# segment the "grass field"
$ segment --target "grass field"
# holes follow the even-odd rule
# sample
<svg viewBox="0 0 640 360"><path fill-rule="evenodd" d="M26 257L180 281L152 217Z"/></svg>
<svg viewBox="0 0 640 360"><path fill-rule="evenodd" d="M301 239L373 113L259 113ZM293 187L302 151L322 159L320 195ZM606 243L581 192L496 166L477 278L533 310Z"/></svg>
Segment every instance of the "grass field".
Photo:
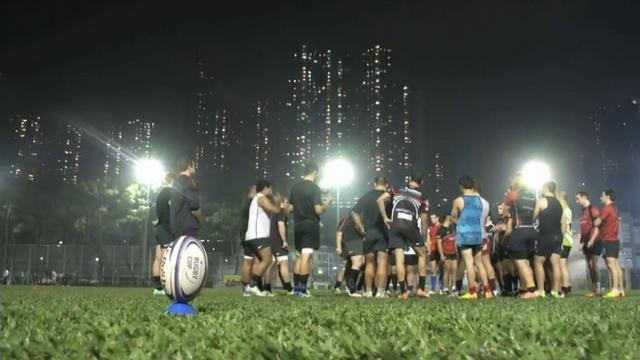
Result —
<svg viewBox="0 0 640 360"><path fill-rule="evenodd" d="M283 296L271 298L242 298L239 289L207 290L193 303L200 310L196 316L183 318L165 314L164 310L170 303L166 297L152 297L150 289L33 287L6 287L0 287L0 358L36 359L47 358L70 359L104 358L205 359L267 359L338 358L511 359L518 357L541 359L640 359L640 329L639 292L623 299L587 299L577 296L567 299L539 299L526 301L511 299L481 300L473 302L444 298L399 300L395 299L354 299L322 293L311 299L300 299Z"/></svg>

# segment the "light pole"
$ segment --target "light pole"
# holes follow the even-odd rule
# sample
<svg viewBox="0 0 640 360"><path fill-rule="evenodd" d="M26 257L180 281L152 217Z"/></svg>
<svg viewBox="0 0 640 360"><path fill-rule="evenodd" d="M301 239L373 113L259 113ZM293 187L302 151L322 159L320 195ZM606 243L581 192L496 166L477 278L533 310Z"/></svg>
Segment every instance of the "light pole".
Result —
<svg viewBox="0 0 640 360"><path fill-rule="evenodd" d="M146 186L146 200L145 204L146 208L146 212L144 216L142 236L142 280L144 280L148 272L147 265L148 230L148 225L151 207L150 198L151 187L158 188L162 183L166 173L162 164L158 160L148 159L143 159L135 163L135 172L137 181Z"/></svg>
<svg viewBox="0 0 640 360"><path fill-rule="evenodd" d="M336 210L337 224L340 220L340 189L352 182L354 175L354 171L350 162L342 158L337 158L328 161L325 165L322 171L323 177L322 183L324 186L336 188Z"/></svg>
<svg viewBox="0 0 640 360"><path fill-rule="evenodd" d="M4 240L3 263L3 268L1 269L0 270L4 272L7 268L6 266L8 253L8 247L9 227L9 223L11 219L12 204L8 204L6 205L5 206L5 223Z"/></svg>
<svg viewBox="0 0 640 360"><path fill-rule="evenodd" d="M541 187L547 182L551 179L551 173L549 168L547 164L539 161L528 161L524 166L522 170L525 182L527 186L535 188L536 194L536 198L538 198Z"/></svg>

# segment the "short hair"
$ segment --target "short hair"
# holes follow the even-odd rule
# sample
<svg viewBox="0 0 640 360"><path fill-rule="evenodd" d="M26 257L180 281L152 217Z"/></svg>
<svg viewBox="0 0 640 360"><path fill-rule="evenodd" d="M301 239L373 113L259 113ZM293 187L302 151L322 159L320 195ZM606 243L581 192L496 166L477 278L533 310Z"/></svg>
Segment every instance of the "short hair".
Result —
<svg viewBox="0 0 640 360"><path fill-rule="evenodd" d="M421 183L423 182L424 176L423 172L414 170L411 174L411 181L413 181L420 184Z"/></svg>
<svg viewBox="0 0 640 360"><path fill-rule="evenodd" d="M387 185L387 179L385 176L381 175L377 175L374 179L374 184L379 185Z"/></svg>
<svg viewBox="0 0 640 360"><path fill-rule="evenodd" d="M175 181L177 177L176 173L170 172L165 175L165 180L164 178L165 183L170 183Z"/></svg>
<svg viewBox="0 0 640 360"><path fill-rule="evenodd" d="M471 176L467 175L462 175L464 176L460 177L458 182L460 186L462 186L463 189L470 190L474 189L474 180Z"/></svg>
<svg viewBox="0 0 640 360"><path fill-rule="evenodd" d="M256 190L257 192L261 192L263 189L271 187L271 183L267 180L263 180L265 179L261 180L258 180L256 184Z"/></svg>
<svg viewBox="0 0 640 360"><path fill-rule="evenodd" d="M614 190L609 188L603 191L603 194L608 197L613 202L615 202L616 198L616 194Z"/></svg>
<svg viewBox="0 0 640 360"><path fill-rule="evenodd" d="M312 162L309 162L305 167L305 176L319 171L319 168L317 164Z"/></svg>
<svg viewBox="0 0 640 360"><path fill-rule="evenodd" d="M184 157L180 158L177 164L178 171L181 172L185 171L188 167L193 166L194 166L194 161L191 159L187 157Z"/></svg>
<svg viewBox="0 0 640 360"><path fill-rule="evenodd" d="M553 181L549 181L545 183L544 182L543 188L547 188L551 193L555 193L556 191L556 183Z"/></svg>
<svg viewBox="0 0 640 360"><path fill-rule="evenodd" d="M589 197L589 194L585 191L579 191L575 194L578 196L586 198L587 200L591 199Z"/></svg>
<svg viewBox="0 0 640 360"><path fill-rule="evenodd" d="M444 223L444 222L447 218L451 216L449 213L445 213L441 215L440 216L440 222L443 223Z"/></svg>

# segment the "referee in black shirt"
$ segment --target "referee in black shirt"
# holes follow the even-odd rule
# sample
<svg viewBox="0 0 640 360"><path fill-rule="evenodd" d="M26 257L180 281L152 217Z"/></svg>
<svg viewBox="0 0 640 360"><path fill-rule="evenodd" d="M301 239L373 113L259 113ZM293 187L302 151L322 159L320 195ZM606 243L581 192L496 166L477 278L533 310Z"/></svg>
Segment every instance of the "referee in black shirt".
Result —
<svg viewBox="0 0 640 360"><path fill-rule="evenodd" d="M303 180L294 185L291 191L290 198L289 212L293 212L294 216L294 231L295 245L298 256L295 262L294 269L294 294L299 297L311 297L307 290L307 283L311 268L311 261L313 252L319 249L320 243L320 215L326 211L330 204L322 202L320 189L315 182L318 177L319 169L317 165L313 163L309 163L305 169L305 174Z"/></svg>

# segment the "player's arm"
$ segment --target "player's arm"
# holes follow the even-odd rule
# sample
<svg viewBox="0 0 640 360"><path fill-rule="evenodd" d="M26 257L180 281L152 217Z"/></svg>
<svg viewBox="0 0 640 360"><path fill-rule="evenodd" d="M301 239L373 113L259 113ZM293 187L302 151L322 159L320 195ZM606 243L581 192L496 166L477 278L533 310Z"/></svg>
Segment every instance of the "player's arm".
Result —
<svg viewBox="0 0 640 360"><path fill-rule="evenodd" d="M351 215L355 225L356 230L357 230L360 235L364 236L366 235L363 223L361 214L358 213L352 210Z"/></svg>
<svg viewBox="0 0 640 360"><path fill-rule="evenodd" d="M384 192L377 200L378 208L381 215L385 224L386 224L388 228L391 221L387 215L386 210L386 203L391 200L391 196L388 192Z"/></svg>
<svg viewBox="0 0 640 360"><path fill-rule="evenodd" d="M322 202L320 189L318 188L314 195L314 209L317 215L320 215L324 213L328 209L330 205L330 201L324 202Z"/></svg>
<svg viewBox="0 0 640 360"><path fill-rule="evenodd" d="M282 247L284 248L288 248L287 235L287 234L285 222L286 221L280 220L277 222L278 226L278 231L283 243L282 242Z"/></svg>
<svg viewBox="0 0 640 360"><path fill-rule="evenodd" d="M545 198L541 198L537 200L534 211L533 218L535 220L537 220L539 217L540 211L546 208L546 206L547 201Z"/></svg>
<svg viewBox="0 0 640 360"><path fill-rule="evenodd" d="M337 233L336 234L336 251L338 254L342 254L342 237L343 239L342 225L341 227Z"/></svg>
<svg viewBox="0 0 640 360"><path fill-rule="evenodd" d="M590 213L590 216L592 216L594 227L593 227L591 236L589 241L587 245L588 248L592 247L595 241L598 237L600 233L600 227L602 224L604 219L605 219L607 215L604 210L603 213L594 215L593 213Z"/></svg>
<svg viewBox="0 0 640 360"><path fill-rule="evenodd" d="M444 261L445 257L443 247L443 241L442 237L438 234L437 237L437 245L438 251L442 260Z"/></svg>
<svg viewBox="0 0 640 360"><path fill-rule="evenodd" d="M274 204L267 196L262 196L258 198L258 205L267 212L271 214L276 214L280 212L281 211L281 207L279 203L278 204Z"/></svg>
<svg viewBox="0 0 640 360"><path fill-rule="evenodd" d="M511 218L510 217L507 221L505 229L505 236L511 236L513 229L513 219Z"/></svg>
<svg viewBox="0 0 640 360"><path fill-rule="evenodd" d="M458 220L460 215L460 212L464 205L464 201L462 197L459 197L454 200L451 213L451 219L453 223L457 223Z"/></svg>
<svg viewBox="0 0 640 360"><path fill-rule="evenodd" d="M430 241L429 237L428 220L428 213L425 211L420 214L421 228L423 233L424 243L428 247L428 251L430 251Z"/></svg>
<svg viewBox="0 0 640 360"><path fill-rule="evenodd" d="M569 228L569 226L567 216L565 216L564 211L561 218L561 230L564 238Z"/></svg>

